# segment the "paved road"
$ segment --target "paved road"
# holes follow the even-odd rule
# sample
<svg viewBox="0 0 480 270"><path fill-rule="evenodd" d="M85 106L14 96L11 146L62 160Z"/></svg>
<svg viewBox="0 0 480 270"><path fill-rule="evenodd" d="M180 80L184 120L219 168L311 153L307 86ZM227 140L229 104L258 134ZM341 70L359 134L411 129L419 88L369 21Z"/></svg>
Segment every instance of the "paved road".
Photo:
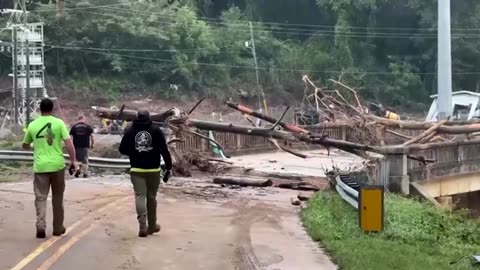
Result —
<svg viewBox="0 0 480 270"><path fill-rule="evenodd" d="M249 188L229 189L211 185L206 179L176 179L163 188L158 196L159 201L158 216L163 229L158 235L138 239L133 199L130 185L125 175L86 180L78 179L67 182L66 201L66 214L67 234L62 237L50 237L45 240L34 239L34 216L32 186L31 182L0 184L0 269L78 270L135 269L177 269L236 270L250 269L263 270L325 270L336 269L329 259L305 233L300 222L298 214L299 209L290 204L290 197L296 196L297 192L272 188L260 189ZM51 216L49 208L49 221Z"/></svg>

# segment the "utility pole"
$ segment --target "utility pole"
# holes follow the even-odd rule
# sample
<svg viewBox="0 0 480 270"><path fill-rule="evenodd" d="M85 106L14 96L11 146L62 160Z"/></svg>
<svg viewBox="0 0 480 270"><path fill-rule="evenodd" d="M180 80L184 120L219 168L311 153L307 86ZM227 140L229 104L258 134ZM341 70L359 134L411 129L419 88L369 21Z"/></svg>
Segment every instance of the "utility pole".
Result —
<svg viewBox="0 0 480 270"><path fill-rule="evenodd" d="M17 39L17 28L15 25L13 28L13 78L14 84L13 82L14 88L14 123L15 131L17 132L18 121L19 117L19 109L18 102L19 104L18 83L18 60Z"/></svg>
<svg viewBox="0 0 480 270"><path fill-rule="evenodd" d="M451 45L451 23L450 0L438 0L438 40L437 38L438 46L438 73L437 82L438 91L437 114L437 119L440 120L446 119L452 115L452 68Z"/></svg>
<svg viewBox="0 0 480 270"><path fill-rule="evenodd" d="M265 98L265 96L262 89L260 85L258 69L258 63L256 53L255 43L253 31L253 27L252 22L249 22L251 38L251 48L254 60L256 75L257 92L258 100L259 111L262 112L262 97L265 108L266 114L267 112L267 108Z"/></svg>
<svg viewBox="0 0 480 270"><path fill-rule="evenodd" d="M63 1L61 0L57 0L56 3L56 15L57 17L61 17L62 13L63 5Z"/></svg>
<svg viewBox="0 0 480 270"><path fill-rule="evenodd" d="M24 30L25 48L26 66L25 70L26 74L26 93L25 91L26 97L26 126L28 126L30 122L30 110L31 112L30 103L30 94L31 96L30 87L30 68L29 53L30 55L29 48L29 37L30 32L28 29L28 19L26 9L26 1L22 0L22 5L24 20Z"/></svg>

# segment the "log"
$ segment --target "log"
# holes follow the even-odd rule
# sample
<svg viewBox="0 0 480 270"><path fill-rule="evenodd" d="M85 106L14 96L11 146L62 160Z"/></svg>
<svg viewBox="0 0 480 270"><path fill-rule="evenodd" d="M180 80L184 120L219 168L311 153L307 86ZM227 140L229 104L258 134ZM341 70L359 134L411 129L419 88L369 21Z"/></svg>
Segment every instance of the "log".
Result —
<svg viewBox="0 0 480 270"><path fill-rule="evenodd" d="M135 120L137 115L137 111L131 110L124 110L120 113L119 111L106 108L98 107L93 107L96 111L97 116L101 118L110 119L116 119L120 120L131 121ZM166 111L158 113L151 113L150 117L152 121L157 122L164 122L170 117L175 115L178 110L179 109L173 108Z"/></svg>
<svg viewBox="0 0 480 270"><path fill-rule="evenodd" d="M313 138L306 134L298 134L266 128L258 128L249 126L235 125L228 123L222 123L198 120L194 119L189 119L184 123L188 126L194 127L205 130L219 131L221 132L241 134L271 138L290 141L300 141L313 144L318 144L327 147L334 147L339 149L362 157L367 157L360 151L370 151L375 152L379 151L379 148L371 146L326 138ZM176 119L170 120L170 123L176 125Z"/></svg>
<svg viewBox="0 0 480 270"><path fill-rule="evenodd" d="M234 109L246 114L250 115L273 124L277 122L277 119L270 117L259 112L253 110L245 106L239 104L235 104L230 102L226 102L227 106ZM280 121L278 124L279 125L285 129L292 132L297 133L302 133L306 134L310 133L308 130L301 128L297 126Z"/></svg>
<svg viewBox="0 0 480 270"><path fill-rule="evenodd" d="M434 132L432 133L426 137L419 141L419 144L428 143L431 141L432 141L432 140L437 134L438 133Z"/></svg>
<svg viewBox="0 0 480 270"><path fill-rule="evenodd" d="M188 126L197 128L203 130L219 131L222 132L248 135L265 137L269 138L271 137L276 139L293 141L297 141L297 138L291 133L282 131L274 130L267 128L260 128L248 126L238 125L234 125L230 123L225 123L206 121L199 120L193 119L187 119L185 123ZM174 125L177 124L176 119L169 122Z"/></svg>
<svg viewBox="0 0 480 270"><path fill-rule="evenodd" d="M295 183L281 183L276 186L280 188L299 190L306 191L319 191L320 189L319 187L315 186L310 183L306 182L297 182Z"/></svg>
<svg viewBox="0 0 480 270"><path fill-rule="evenodd" d="M364 115L364 117L372 120L378 123L386 126L402 128L402 129L425 130L429 129L435 125L435 123L425 122L403 121L396 120L392 120L371 115ZM445 122L445 125L441 126L436 130L438 134L466 134L471 133L480 132L480 123L473 121L473 124L455 125L455 122L447 121L449 122Z"/></svg>
<svg viewBox="0 0 480 270"><path fill-rule="evenodd" d="M430 137L430 139L432 138L435 133L437 129L438 129L444 124L447 122L447 119L446 119L436 123L428 129L419 135L409 140L403 144L402 145L402 146L406 146L420 141L423 139Z"/></svg>
<svg viewBox="0 0 480 270"><path fill-rule="evenodd" d="M236 185L243 186L264 187L272 186L273 182L269 179L261 178L252 178L229 176L223 176L219 177L215 177L213 180L214 183L219 184Z"/></svg>
<svg viewBox="0 0 480 270"><path fill-rule="evenodd" d="M344 141L331 139L324 137L313 137L308 134L302 133L295 133L266 128L238 125L234 125L230 123L224 123L207 121L185 118L176 118L169 120L169 124L178 127L184 126L196 128L202 130L208 130L229 133L242 134L296 142L300 141L305 143L318 144L328 148L333 147L363 157L367 157L362 151L370 151L377 152L377 148L366 145L352 143ZM97 115L108 118L109 117L116 117L118 113L117 111L109 110L102 108L97 108ZM136 115L136 112L127 110L122 112L121 119L124 120L135 119ZM171 115L171 113L166 112L159 114L152 114L157 116L154 121L168 118L167 115Z"/></svg>

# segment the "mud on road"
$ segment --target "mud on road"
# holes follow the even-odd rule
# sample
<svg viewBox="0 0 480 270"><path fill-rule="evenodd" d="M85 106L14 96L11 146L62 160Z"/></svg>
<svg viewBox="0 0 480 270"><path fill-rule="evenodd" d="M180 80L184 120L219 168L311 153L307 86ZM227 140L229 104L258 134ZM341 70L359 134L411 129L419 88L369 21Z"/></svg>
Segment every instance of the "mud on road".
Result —
<svg viewBox="0 0 480 270"><path fill-rule="evenodd" d="M58 270L103 269L181 269L236 270L244 269L281 270L336 269L329 259L308 236L304 231L299 218L299 208L291 205L290 198L296 196L299 192L272 188L228 188L212 184L210 179L188 179L174 178L171 183L162 187L158 195L158 218L163 230L159 234L139 239L132 190L127 176L111 176L99 178L70 180L67 184L65 199L67 234L63 237L51 237L51 229L46 240L35 240L35 220L31 182L0 184L0 269L53 269ZM48 213L51 220L51 208Z"/></svg>

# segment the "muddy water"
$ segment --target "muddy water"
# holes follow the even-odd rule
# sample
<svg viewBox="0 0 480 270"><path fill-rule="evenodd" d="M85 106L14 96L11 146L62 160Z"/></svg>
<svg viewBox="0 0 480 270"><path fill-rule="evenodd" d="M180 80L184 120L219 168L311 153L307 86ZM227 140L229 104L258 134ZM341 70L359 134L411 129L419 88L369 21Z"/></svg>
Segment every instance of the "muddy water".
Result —
<svg viewBox="0 0 480 270"><path fill-rule="evenodd" d="M453 197L453 201L455 206L455 209L469 209L471 212L472 217L476 218L480 218L480 191L475 191L477 192L472 192L454 195Z"/></svg>

